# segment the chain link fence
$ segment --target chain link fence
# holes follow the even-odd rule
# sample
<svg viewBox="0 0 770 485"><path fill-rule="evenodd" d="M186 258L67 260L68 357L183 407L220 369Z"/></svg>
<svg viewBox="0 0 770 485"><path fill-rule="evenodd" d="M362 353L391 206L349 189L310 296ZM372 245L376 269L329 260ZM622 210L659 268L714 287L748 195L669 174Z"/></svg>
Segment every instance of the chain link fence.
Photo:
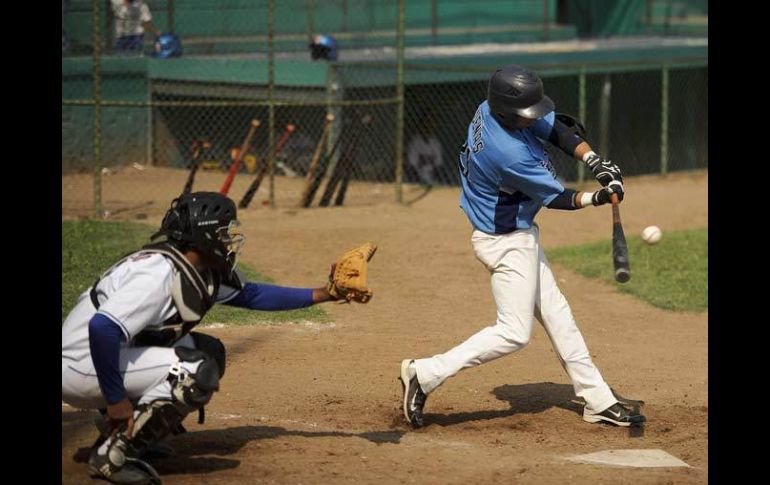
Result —
<svg viewBox="0 0 770 485"><path fill-rule="evenodd" d="M221 0L161 0L145 2L152 19L145 23L139 1L71 0L63 3L62 115L63 216L107 215L165 209L169 200L182 192L192 167L197 167L193 189L219 191L236 159L241 163L228 194L237 202L259 181L249 211L268 206L365 205L403 199L403 187L458 186L457 154L477 105L485 99L488 75L499 63L520 62L540 73L558 110L583 119L593 146L618 162L629 176L707 167L708 134L708 57L604 60L585 56L583 60L544 58L551 47L574 45L577 27L557 22L563 2L552 0L484 0L474 4L453 0L333 0ZM332 34L340 46L339 59L311 61L308 46L316 34ZM165 59L154 56L153 32L174 32L182 41L183 56ZM579 163L552 149L553 163L564 183L581 182L586 176ZM128 49L117 47L131 26L142 25L145 34ZM642 2L638 23L643 30L650 7L661 2ZM241 153L252 119L260 123L245 151ZM695 4L695 13L703 11L703 2L674 2L678 5ZM549 46L540 57L529 55L540 45ZM308 189L315 194L308 204Z"/></svg>

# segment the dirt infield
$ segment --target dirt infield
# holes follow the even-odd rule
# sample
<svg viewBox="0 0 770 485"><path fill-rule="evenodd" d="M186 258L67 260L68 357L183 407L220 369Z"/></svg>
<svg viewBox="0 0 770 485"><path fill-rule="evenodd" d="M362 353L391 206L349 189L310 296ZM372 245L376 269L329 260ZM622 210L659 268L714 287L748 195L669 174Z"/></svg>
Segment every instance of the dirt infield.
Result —
<svg viewBox="0 0 770 485"><path fill-rule="evenodd" d="M708 313L680 313L661 310L557 266L554 270L603 377L622 395L646 401L645 411L649 422L642 437L631 437L626 429L584 423L568 380L557 360L544 331L537 325L528 349L459 374L430 396L426 409L428 426L415 432L405 426L400 411L399 361L441 353L495 320L495 311L487 275L470 248L470 227L457 205L458 189L436 189L410 206L391 204L392 187L381 186L388 197L359 206L311 210L271 209L257 205L239 215L247 238L243 259L284 285L313 286L321 285L334 255L369 239L380 245L370 267L370 283L376 294L369 305L325 305L335 321L329 325L299 322L268 326L212 328L205 330L225 341L230 356L222 387L207 409L207 423L198 426L193 417L186 421L188 432L171 440L177 455L155 462L166 484L224 483L524 483L706 483L708 469ZM636 234L649 224L659 225L663 231L708 226L708 172L629 179L622 214L627 233ZM610 239L610 209L600 208L573 213L545 210L538 216L545 248ZM84 457L97 432L91 423L94 413L62 407L62 483L89 483ZM692 468L632 469L570 463L564 457L603 450L660 448L687 462ZM169 200L152 198L163 182L182 188L185 174L166 177L152 176L114 217L130 219L143 210L150 224L157 225ZM65 218L81 215L76 209L67 210L65 189ZM131 209L131 203L154 201L143 209ZM418 189L409 188L406 199L419 197ZM214 178L199 188L218 189ZM359 187L354 195L364 197L367 189ZM63 178L63 187L77 184Z"/></svg>

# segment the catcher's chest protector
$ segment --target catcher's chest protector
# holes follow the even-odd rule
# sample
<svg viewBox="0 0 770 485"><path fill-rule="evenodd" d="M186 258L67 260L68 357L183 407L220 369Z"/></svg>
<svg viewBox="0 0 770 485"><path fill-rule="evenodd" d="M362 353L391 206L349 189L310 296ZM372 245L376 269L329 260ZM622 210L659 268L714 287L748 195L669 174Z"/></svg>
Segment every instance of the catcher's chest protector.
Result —
<svg viewBox="0 0 770 485"><path fill-rule="evenodd" d="M214 298L223 282L223 278L220 272L208 270L202 276L181 252L166 242L144 246L141 250L131 253L120 260L104 273L105 275L129 258L143 254L154 253L161 254L168 258L178 270L172 282L171 295L177 311L176 316L162 323L163 328L182 324L182 329L179 338L187 333L198 324L214 304ZM234 271L231 276L225 283L237 289L242 289L242 283ZM99 304L95 288L101 279L97 279L91 288L90 295L93 304L98 310Z"/></svg>

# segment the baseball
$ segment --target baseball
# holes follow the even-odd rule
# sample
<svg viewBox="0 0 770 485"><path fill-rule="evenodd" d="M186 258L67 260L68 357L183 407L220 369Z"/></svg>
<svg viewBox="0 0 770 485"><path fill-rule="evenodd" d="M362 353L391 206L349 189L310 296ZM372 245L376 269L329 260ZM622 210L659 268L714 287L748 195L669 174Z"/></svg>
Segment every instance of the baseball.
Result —
<svg viewBox="0 0 770 485"><path fill-rule="evenodd" d="M652 245L658 243L661 239L662 233L659 227L655 226L647 226L642 232L642 238L647 244Z"/></svg>

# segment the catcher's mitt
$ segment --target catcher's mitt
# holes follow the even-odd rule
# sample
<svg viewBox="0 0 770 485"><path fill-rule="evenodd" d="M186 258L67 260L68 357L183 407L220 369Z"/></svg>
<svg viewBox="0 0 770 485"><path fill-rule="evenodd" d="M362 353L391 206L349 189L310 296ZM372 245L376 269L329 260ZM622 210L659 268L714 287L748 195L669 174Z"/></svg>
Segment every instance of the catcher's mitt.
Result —
<svg viewBox="0 0 770 485"><path fill-rule="evenodd" d="M366 287L367 271L367 264L378 247L367 241L366 244L351 250L342 255L332 266L327 287L328 292L333 298L347 302L353 300L360 303L367 303L373 295L372 291Z"/></svg>

